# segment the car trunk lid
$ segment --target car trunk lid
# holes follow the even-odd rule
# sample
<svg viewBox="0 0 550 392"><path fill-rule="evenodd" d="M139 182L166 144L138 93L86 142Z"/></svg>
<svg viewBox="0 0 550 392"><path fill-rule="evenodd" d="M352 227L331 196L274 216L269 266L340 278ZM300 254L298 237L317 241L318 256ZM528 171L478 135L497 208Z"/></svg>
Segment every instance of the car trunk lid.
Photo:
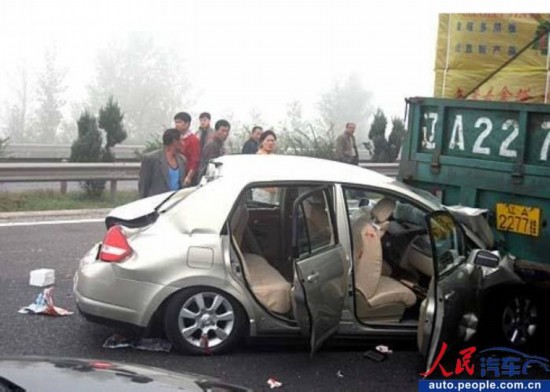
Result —
<svg viewBox="0 0 550 392"><path fill-rule="evenodd" d="M196 188L187 188L177 191L164 193L135 201L115 208L109 213L105 219L105 224L108 229L115 225L120 225L129 228L141 228L155 223L161 213L165 212L192 192Z"/></svg>

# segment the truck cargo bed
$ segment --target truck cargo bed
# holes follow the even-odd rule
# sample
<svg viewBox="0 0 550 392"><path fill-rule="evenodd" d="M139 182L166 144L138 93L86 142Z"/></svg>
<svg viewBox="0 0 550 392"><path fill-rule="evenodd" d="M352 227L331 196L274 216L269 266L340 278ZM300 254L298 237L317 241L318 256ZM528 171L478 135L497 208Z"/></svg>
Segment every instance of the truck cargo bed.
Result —
<svg viewBox="0 0 550 392"><path fill-rule="evenodd" d="M523 261L550 265L550 230L548 223L550 212L550 105L423 98L408 99L408 131L402 148L399 177L403 182L425 189L440 197L443 203L449 205L458 204L488 209L490 222L495 232L495 238L500 246Z"/></svg>

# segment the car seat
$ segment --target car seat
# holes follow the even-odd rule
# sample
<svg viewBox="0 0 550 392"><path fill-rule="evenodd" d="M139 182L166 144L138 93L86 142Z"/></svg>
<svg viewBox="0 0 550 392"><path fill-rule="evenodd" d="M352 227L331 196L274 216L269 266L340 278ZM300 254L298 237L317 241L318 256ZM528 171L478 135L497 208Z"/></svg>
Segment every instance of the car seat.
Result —
<svg viewBox="0 0 550 392"><path fill-rule="evenodd" d="M259 302L269 310L278 313L283 314L288 313L291 309L291 285L263 256L253 253L241 253L241 247L248 224L248 211L245 205L239 203L230 220L230 226L231 234L235 241L236 245L236 250L242 262L245 277L253 293Z"/></svg>
<svg viewBox="0 0 550 392"><path fill-rule="evenodd" d="M362 206L351 215L351 222L355 221L363 216L378 228L381 239L389 228L389 219L392 214L393 208L395 205L391 199L383 198L375 206L365 205L367 206ZM382 259L382 269L381 274L384 276L391 276L393 272L392 268L388 262Z"/></svg>
<svg viewBox="0 0 550 392"><path fill-rule="evenodd" d="M401 257L398 262L399 268L413 275L407 279L411 279L415 282L418 282L421 273L428 277L433 277L433 261L431 251L431 246L427 234L419 234L408 244ZM397 202L393 211L394 219L400 222L406 222L421 227L425 227L425 213L408 203ZM386 202L386 208L390 208Z"/></svg>
<svg viewBox="0 0 550 392"><path fill-rule="evenodd" d="M399 322L406 308L412 306L416 303L416 296L413 291L391 277L382 275L382 254L381 231L377 226L368 216L364 215L352 222L353 248L356 308L357 316L362 320L368 320L394 322ZM387 211L388 204L384 202L386 208L379 210L378 218L389 218Z"/></svg>
<svg viewBox="0 0 550 392"><path fill-rule="evenodd" d="M315 198L311 197L303 201L304 213L306 220L309 237L310 246L315 249L319 246L334 244L334 239L330 217L327 212L323 198L319 197Z"/></svg>

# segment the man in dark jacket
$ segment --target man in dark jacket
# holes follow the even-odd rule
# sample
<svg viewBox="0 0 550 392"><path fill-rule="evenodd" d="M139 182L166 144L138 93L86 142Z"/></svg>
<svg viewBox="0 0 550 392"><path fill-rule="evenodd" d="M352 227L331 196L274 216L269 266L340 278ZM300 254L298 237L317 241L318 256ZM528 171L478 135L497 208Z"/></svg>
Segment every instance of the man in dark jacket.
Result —
<svg viewBox="0 0 550 392"><path fill-rule="evenodd" d="M336 138L336 157L339 161L351 164L358 165L359 161L358 156L358 152L354 135L356 128L356 124L351 122L346 124L346 128L344 132Z"/></svg>
<svg viewBox="0 0 550 392"><path fill-rule="evenodd" d="M263 131L262 127L258 126L254 126L252 130L250 138L245 142L242 148L242 154L256 154L258 150L259 146L259 139Z"/></svg>
<svg viewBox="0 0 550 392"><path fill-rule="evenodd" d="M230 124L227 120L218 120L215 124L215 131L211 140L207 142L203 151L201 155L201 176L209 160L216 158L220 156L225 155L225 149L224 144L229 134L231 128Z"/></svg>
<svg viewBox="0 0 550 392"><path fill-rule="evenodd" d="M170 128L165 131L163 135L163 149L157 150L145 155L141 163L139 180L138 185L139 195L143 198L170 191L174 191L182 188L186 172L186 162L184 156L180 154L180 132L174 128Z"/></svg>
<svg viewBox="0 0 550 392"><path fill-rule="evenodd" d="M211 117L210 113L206 112L202 112L199 117L200 126L195 134L200 142L200 151L202 152L206 144L212 137L215 131L210 125Z"/></svg>

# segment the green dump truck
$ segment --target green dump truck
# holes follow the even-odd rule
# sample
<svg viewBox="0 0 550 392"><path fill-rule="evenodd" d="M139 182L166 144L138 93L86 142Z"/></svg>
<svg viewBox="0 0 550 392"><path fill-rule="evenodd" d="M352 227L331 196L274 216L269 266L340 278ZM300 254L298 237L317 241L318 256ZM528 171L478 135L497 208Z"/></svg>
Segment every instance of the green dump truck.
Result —
<svg viewBox="0 0 550 392"><path fill-rule="evenodd" d="M550 271L550 127L550 105L471 101L428 98L408 99L408 134L402 149L399 176L402 181L427 190L439 197L445 205L457 204L488 209L490 222L495 229L498 242L519 259L547 266Z"/></svg>
<svg viewBox="0 0 550 392"><path fill-rule="evenodd" d="M537 287L547 287L550 280L550 105L442 99L436 98L412 98L407 100L407 134L403 143L398 177L403 182L428 191L437 196L446 205L460 205L486 209L488 221L493 229L494 247L515 257L513 265L515 270L523 279L526 293ZM505 305L489 310L500 313L496 317L505 318L507 312L531 312L531 316L538 317L537 310L532 310L532 305L522 303L517 309L507 309ZM507 293L495 293L495 304L506 297L510 301L518 301L518 291L514 291L513 298L508 297ZM532 301L533 296L519 296L522 301ZM542 302L540 292L537 296L539 303Z"/></svg>

